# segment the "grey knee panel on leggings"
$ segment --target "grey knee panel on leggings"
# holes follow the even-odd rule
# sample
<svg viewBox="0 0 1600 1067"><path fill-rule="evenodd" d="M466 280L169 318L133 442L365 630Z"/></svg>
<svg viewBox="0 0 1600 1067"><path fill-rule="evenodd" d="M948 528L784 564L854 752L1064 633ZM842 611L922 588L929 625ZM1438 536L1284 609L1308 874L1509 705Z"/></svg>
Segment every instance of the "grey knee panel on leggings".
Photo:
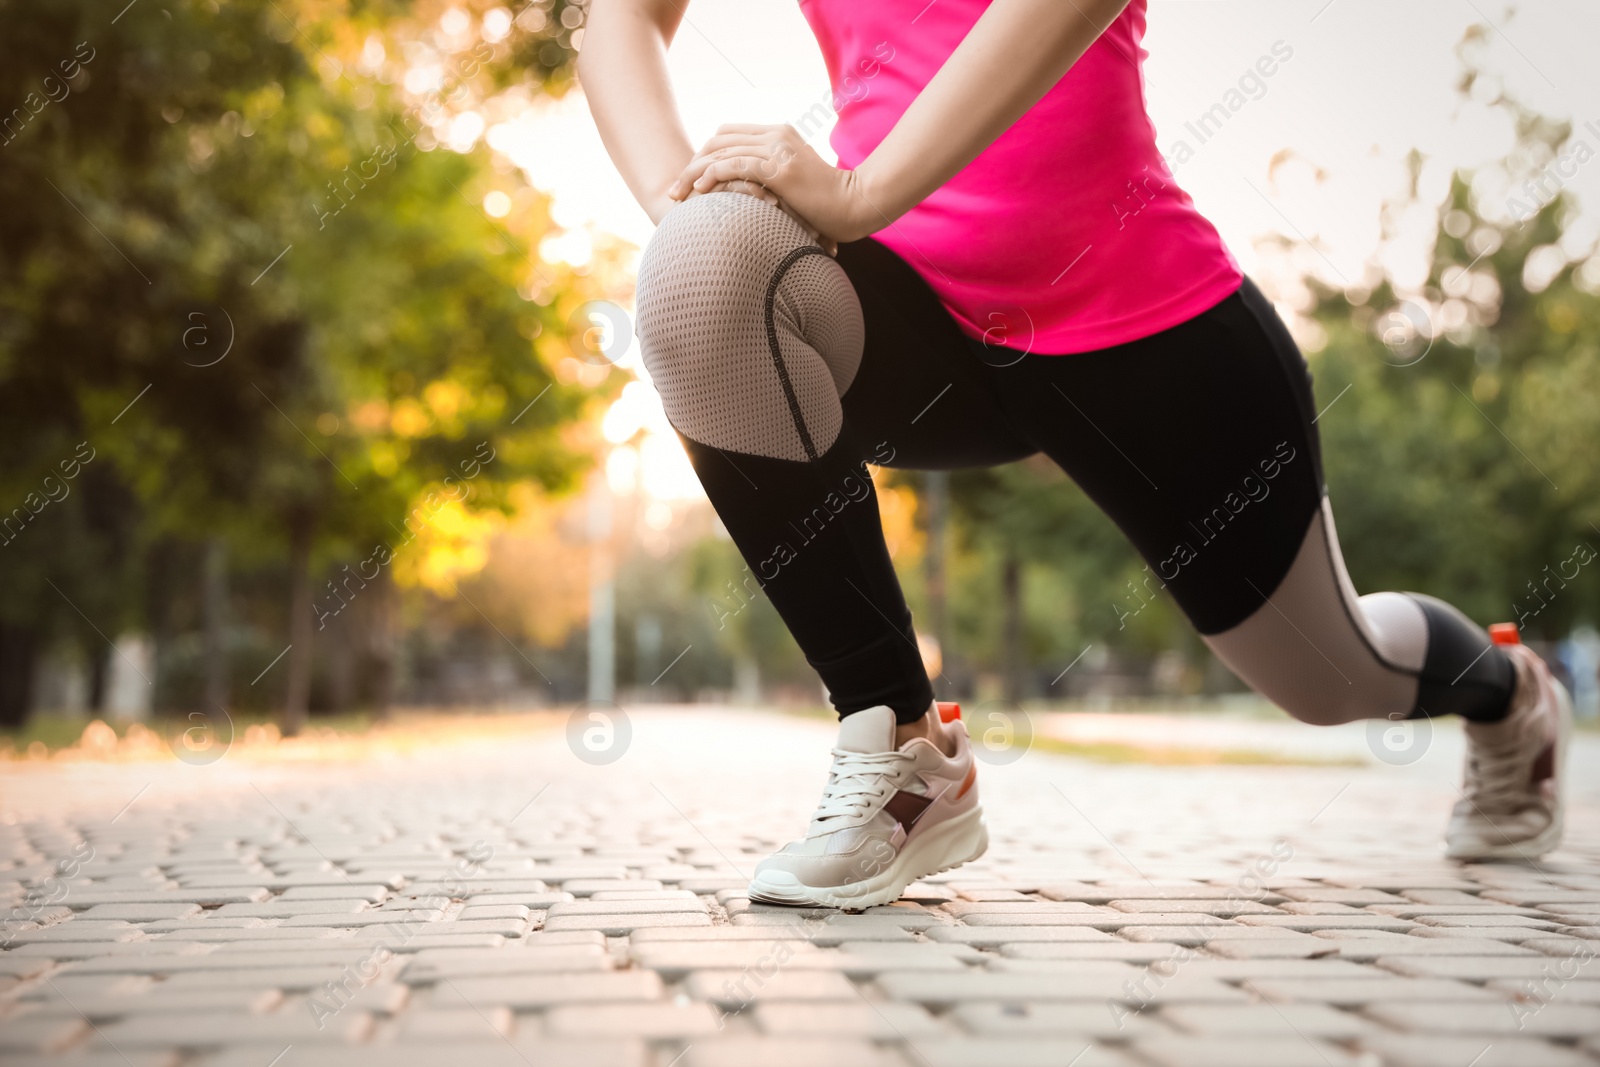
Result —
<svg viewBox="0 0 1600 1067"><path fill-rule="evenodd" d="M1383 592L1358 597L1344 565L1328 500L1324 498L1308 529L1293 564L1267 602L1237 626L1204 639L1220 659L1257 691L1304 722L1331 725L1366 718L1403 718L1453 712L1480 718L1483 711L1503 708L1514 682L1509 661L1489 644L1483 631L1458 611L1440 601L1416 594Z"/></svg>
<svg viewBox="0 0 1600 1067"><path fill-rule="evenodd" d="M836 440L843 420L839 399L854 378L863 351L864 329L859 299L841 267L818 247L792 218L768 203L743 194L726 192L694 197L669 211L645 251L638 276L637 323L643 360L675 429L687 437L715 448L787 460L812 461Z"/></svg>

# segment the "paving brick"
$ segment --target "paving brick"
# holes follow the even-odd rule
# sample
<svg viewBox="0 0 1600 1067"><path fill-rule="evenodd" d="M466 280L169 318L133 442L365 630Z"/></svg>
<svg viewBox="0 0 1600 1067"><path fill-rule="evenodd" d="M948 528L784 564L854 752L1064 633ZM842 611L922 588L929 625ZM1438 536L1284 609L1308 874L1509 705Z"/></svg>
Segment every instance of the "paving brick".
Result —
<svg viewBox="0 0 1600 1067"><path fill-rule="evenodd" d="M1483 927L1508 927L1549 930L1561 925L1546 919L1514 914L1483 913L1466 915L1448 914L1427 914L1418 916L1415 921L1424 925L1439 927L1472 928Z"/></svg>
<svg viewBox="0 0 1600 1067"><path fill-rule="evenodd" d="M486 1034L510 1035L514 1029L514 1015L508 1008L498 1007L481 1010L470 1007L457 1008L431 1008L409 1012L400 1020L396 1036L399 1041L448 1041L481 1039Z"/></svg>
<svg viewBox="0 0 1600 1067"><path fill-rule="evenodd" d="M892 943L911 943L916 940L912 933L899 926L883 923L867 925L840 926L825 921L813 923L798 922L791 927L765 926L716 926L708 928L652 928L635 930L629 937L633 945L668 942L800 940L819 945L835 945L848 941L866 941Z"/></svg>
<svg viewBox="0 0 1600 1067"><path fill-rule="evenodd" d="M1008 902L1023 901L1029 899L1024 893L1011 889L982 887L956 882L948 886L959 898L971 902Z"/></svg>
<svg viewBox="0 0 1600 1067"><path fill-rule="evenodd" d="M1336 950L1326 942L1319 941L1315 938L1308 940L1297 934L1290 937L1249 939L1213 940L1205 942L1205 950L1212 954L1236 960L1270 960L1289 959L1308 960L1334 955Z"/></svg>
<svg viewBox="0 0 1600 1067"><path fill-rule="evenodd" d="M1166 1037L1138 1040L1133 1046L1136 1052L1160 1067L1361 1067L1354 1055L1326 1041L1293 1036L1289 1037L1216 1038Z"/></svg>
<svg viewBox="0 0 1600 1067"><path fill-rule="evenodd" d="M915 1040L944 1032L938 1020L920 1005L895 1002L868 1003L853 993L848 999L828 1002L777 1001L757 1002L744 1013L752 1018L763 1033L786 1037L808 1036L821 1034L888 1041L904 1037Z"/></svg>
<svg viewBox="0 0 1600 1067"><path fill-rule="evenodd" d="M142 931L135 925L122 921L97 921L77 919L10 935L11 945L52 944L66 942L85 942L126 941L142 937Z"/></svg>
<svg viewBox="0 0 1600 1067"><path fill-rule="evenodd" d="M78 921L111 920L140 923L168 919L181 919L201 914L200 905L186 902L160 903L146 903L104 904L92 906L78 916Z"/></svg>
<svg viewBox="0 0 1600 1067"><path fill-rule="evenodd" d="M1138 964L1170 959L1185 951L1183 947L1172 943L1134 943L1111 938L1106 940L1089 942L1061 941L1043 943L1017 942L998 945L999 955L1010 958L1097 961L1124 961Z"/></svg>
<svg viewBox="0 0 1600 1067"><path fill-rule="evenodd" d="M1152 999L1162 1003L1192 1000L1208 1002L1244 1002L1249 999L1243 992L1212 979L1186 980L1180 976L1164 983L1151 980L1138 988L1124 984L1141 980L1140 972L1088 974L1078 973L1000 973L991 971L938 974L906 971L880 973L876 983L888 996L929 1005L948 1005L979 1000L1095 1001L1102 1004L1108 999L1132 1003ZM1149 996L1137 991L1133 989L1150 990Z"/></svg>
<svg viewBox="0 0 1600 1067"><path fill-rule="evenodd" d="M1288 887L1280 890L1282 895L1292 901L1307 902L1328 902L1359 906L1404 903L1404 898L1389 892L1371 888L1323 887L1310 888L1304 887Z"/></svg>
<svg viewBox="0 0 1600 1067"><path fill-rule="evenodd" d="M712 925L711 917L703 912L669 912L665 913L615 913L588 915L547 916L543 928L548 931L597 930L612 936L619 936L640 928L683 927L708 927Z"/></svg>
<svg viewBox="0 0 1600 1067"><path fill-rule="evenodd" d="M1361 1038L1359 1047L1379 1056L1385 1067L1479 1067L1594 1067L1595 1061L1577 1051L1534 1039L1498 1036L1494 1038L1387 1035L1375 1035Z"/></svg>
<svg viewBox="0 0 1600 1067"><path fill-rule="evenodd" d="M627 1005L609 1005L589 1004L556 1007L546 1012L544 1019L545 1033L558 1037L628 1036L654 1040L673 1038L697 1038L714 1034L719 1030L718 1013L707 1004L644 1003Z"/></svg>
<svg viewBox="0 0 1600 1067"><path fill-rule="evenodd" d="M1212 1036L1250 1037L1290 1037L1301 1035L1320 1038L1345 1039L1378 1032L1379 1028L1370 1021L1352 1013L1321 1004L1307 1003L1274 1004L1263 1003L1244 1005L1199 1005L1179 1004L1164 1006L1160 1011L1161 1021L1187 1032Z"/></svg>
<svg viewBox="0 0 1600 1067"><path fill-rule="evenodd" d="M855 988L843 974L837 971L788 968L775 961L769 967L761 969L695 971L688 976L684 987L691 997L716 1004L725 1009L738 1009L747 1004L772 1000L809 1000L834 1001L847 999L855 995Z"/></svg>
<svg viewBox="0 0 1600 1067"><path fill-rule="evenodd" d="M1396 976L1387 978L1348 978L1297 977L1252 979L1249 984L1252 991L1267 999L1280 1002L1305 1001L1345 1006L1404 1001L1470 1001L1475 1006L1503 1002L1505 998L1474 985L1447 979L1422 979Z"/></svg>
<svg viewBox="0 0 1600 1067"><path fill-rule="evenodd" d="M143 987L137 992L89 994L71 993L64 997L26 1002L29 1014L73 1017L84 1016L96 1022L129 1016L197 1012L219 1012L224 1014L259 1013L273 1010L283 1001L282 994L276 990L225 989L189 989L169 990L158 987Z"/></svg>
<svg viewBox="0 0 1600 1067"><path fill-rule="evenodd" d="M1539 1004L1508 1003L1493 1007L1422 1002L1418 1003L1370 1004L1364 1009L1366 1014L1393 1027L1407 1032L1573 1038L1584 1038L1600 1032L1600 1007L1557 1003Z"/></svg>
<svg viewBox="0 0 1600 1067"><path fill-rule="evenodd" d="M354 1050L325 1047L295 1047L275 1067L348 1067L368 1063L380 1063L385 1067L438 1067L442 1064L460 1063L478 1067L566 1067L646 1067L654 1064L643 1042L620 1040L559 1041L536 1036L525 1039L519 1034L509 1042L486 1028L482 1041L410 1041ZM284 1043L240 1045L198 1060L200 1067L265 1067L283 1052Z"/></svg>
<svg viewBox="0 0 1600 1067"><path fill-rule="evenodd" d="M1376 960L1384 958L1396 958L1455 956L1510 956L1537 957L1541 954L1506 942L1472 938L1434 938L1397 935L1383 938L1356 938L1334 941L1342 958L1360 960Z"/></svg>
<svg viewBox="0 0 1600 1067"><path fill-rule="evenodd" d="M1408 896L1413 892L1452 891L1473 893L1483 888L1478 883L1463 877L1459 868L1452 865L1448 870L1426 871L1420 862L1414 870L1380 872L1355 870L1330 873L1321 879L1324 883L1334 886L1382 890Z"/></svg>
<svg viewBox="0 0 1600 1067"><path fill-rule="evenodd" d="M591 897L585 900L553 904L547 909L548 918L556 918L576 915L653 914L704 913L708 910L706 904L699 897L690 896L686 898L614 900L602 900Z"/></svg>
<svg viewBox="0 0 1600 1067"><path fill-rule="evenodd" d="M1089 1038L1003 1038L984 1037L980 1038L948 1038L918 1042L908 1060L920 1067L1062 1067L1135 1067L1139 1063L1123 1052L1097 1043Z"/></svg>
<svg viewBox="0 0 1600 1067"><path fill-rule="evenodd" d="M1557 1000L1563 1003L1600 1006L1600 977L1595 978L1563 979L1553 966L1550 975L1536 978L1507 978L1490 980L1486 984L1486 988L1529 1001L1548 1001Z"/></svg>
<svg viewBox="0 0 1600 1067"><path fill-rule="evenodd" d="M1557 928L1547 929L1524 927L1497 926L1457 927L1433 926L1420 924L1409 932L1414 936L1433 938L1454 938L1491 939L1513 944L1547 940L1553 938L1570 938L1574 928Z"/></svg>
<svg viewBox="0 0 1600 1067"><path fill-rule="evenodd" d="M928 940L988 947L1010 943L1089 942L1110 944L1117 940L1113 935L1091 927L1071 926L1012 926L970 927L966 926L933 928L926 932Z"/></svg>
<svg viewBox="0 0 1600 1067"><path fill-rule="evenodd" d="M110 1049L96 1050L85 1050L80 1048L64 1055L8 1053L6 1059L7 1067L178 1067L179 1055L173 1051L142 1052L136 1051L125 1053Z"/></svg>
<svg viewBox="0 0 1600 1067"><path fill-rule="evenodd" d="M278 989L287 992L301 992L321 989L326 982L344 980L346 973L345 966L324 965L320 966L285 966L227 971L204 971L176 973L164 980L172 988L221 988Z"/></svg>
<svg viewBox="0 0 1600 1067"><path fill-rule="evenodd" d="M1551 920L1552 916L1538 909L1513 907L1509 905L1466 904L1403 904L1399 905L1375 905L1365 909L1371 913L1387 915L1398 918L1416 919L1422 916L1447 915L1521 915L1529 918Z"/></svg>
<svg viewBox="0 0 1600 1067"><path fill-rule="evenodd" d="M1490 888L1484 891L1482 895L1485 900L1496 900L1512 904L1536 907L1549 904L1600 904L1600 891L1588 891L1552 889L1534 887L1525 889Z"/></svg>
<svg viewBox="0 0 1600 1067"><path fill-rule="evenodd" d="M504 1006L519 1009L581 1003L618 1001L645 1002L659 999L663 989L660 977L649 971L603 971L559 974L523 974L488 977L444 979L456 994L477 1007Z"/></svg>
<svg viewBox="0 0 1600 1067"><path fill-rule="evenodd" d="M425 949L409 959L401 973L404 981L415 984L433 982L445 978L478 977L524 974L574 973L610 969L610 958L599 945L573 945L526 951L508 950L466 951L447 949Z"/></svg>
<svg viewBox="0 0 1600 1067"><path fill-rule="evenodd" d="M1472 981L1486 981L1498 978L1518 979L1547 977L1556 973L1557 965L1549 957L1534 954L1519 957L1462 955L1458 956L1426 957L1380 956L1377 961L1380 966L1399 974L1421 977L1451 978Z"/></svg>
<svg viewBox="0 0 1600 1067"><path fill-rule="evenodd" d="M1190 945L1196 945L1227 941L1251 940L1289 943L1297 941L1308 946L1314 941L1309 935L1286 929L1235 925L1220 921L1215 924L1146 926L1140 925L1126 927L1119 931L1120 936L1131 941L1159 941Z"/></svg>
<svg viewBox="0 0 1600 1067"><path fill-rule="evenodd" d="M977 914L1001 915L1031 913L1052 913L1109 914L1113 909L1075 901L1062 901L1040 900L1024 897L1016 900L992 901L952 900L939 905L938 910L960 918Z"/></svg>
<svg viewBox="0 0 1600 1067"><path fill-rule="evenodd" d="M152 931L147 925L146 930L151 933L154 940L170 945L179 942L213 942L239 947L275 942L285 942L284 947L325 947L325 941L345 938L349 931L341 929L310 927L285 928L264 926L242 927L225 926L215 927L195 927L166 931Z"/></svg>
<svg viewBox="0 0 1600 1067"><path fill-rule="evenodd" d="M215 914L217 918L249 917L253 918L274 919L317 914L350 914L366 911L369 906L368 902L359 898L325 898L301 900L284 900L280 898L268 902L243 904L227 904L216 910Z"/></svg>
<svg viewBox="0 0 1600 1067"><path fill-rule="evenodd" d="M437 910L395 911L370 910L349 914L338 912L323 912L286 917L281 922L281 927L293 927L298 926L347 928L376 925L417 924L437 921L443 918L444 912Z"/></svg>
<svg viewBox="0 0 1600 1067"><path fill-rule="evenodd" d="M1364 978L1390 978L1389 973L1371 965L1333 958L1303 959L1282 958L1266 959L1224 959L1197 957L1179 964L1185 973L1231 980L1254 980L1277 977Z"/></svg>
<svg viewBox="0 0 1600 1067"><path fill-rule="evenodd" d="M1193 914L1201 913L1221 917L1230 917L1243 914L1272 914L1280 912L1278 908L1253 901L1220 899L1132 899L1111 901L1108 906L1113 910L1136 913Z"/></svg>
<svg viewBox="0 0 1600 1067"><path fill-rule="evenodd" d="M128 903L157 903L186 902L208 907L231 903L259 902L269 898L272 893L263 885L240 885L225 887L184 887L152 889L74 890L71 896L72 906L83 908L101 904Z"/></svg>
<svg viewBox="0 0 1600 1067"><path fill-rule="evenodd" d="M283 902L331 899L342 900L360 899L371 903L380 903L390 894L390 888L380 883L363 884L342 879L333 884L290 886L276 899Z"/></svg>
<svg viewBox="0 0 1600 1067"><path fill-rule="evenodd" d="M572 893L555 891L511 893L496 892L490 893L470 892L466 902L471 906L522 905L532 910L543 910L554 904L572 901L576 899Z"/></svg>
<svg viewBox="0 0 1600 1067"><path fill-rule="evenodd" d="M986 1001L958 1004L946 1016L970 1033L998 1037L1037 1037L1052 1036L1105 1039L1124 1039L1157 1032L1163 1029L1154 1021L1155 1011L1135 1012L1125 1005L1104 1003L1075 1003L1018 1000L1014 1001Z"/></svg>
<svg viewBox="0 0 1600 1067"><path fill-rule="evenodd" d="M132 1017L98 1026L98 1036L112 1046L120 1048L207 1048L248 1041L280 1041L286 1044L359 1042L371 1032L372 1016L359 1011L342 1011L319 1019L310 1011L282 1011L269 1014L197 1014L176 1019L169 1016Z"/></svg>
<svg viewBox="0 0 1600 1067"><path fill-rule="evenodd" d="M457 916L457 920L498 920L502 919L527 920L531 913L529 908L520 904L509 904L507 905L481 905L464 907Z"/></svg>
<svg viewBox="0 0 1600 1067"><path fill-rule="evenodd" d="M1474 892L1465 892L1460 889L1434 889L1423 888L1401 890L1399 895L1410 901L1424 904L1480 906L1484 903Z"/></svg>
<svg viewBox="0 0 1600 1067"><path fill-rule="evenodd" d="M626 868L618 865L604 865L586 866L570 865L539 868L536 873L552 888L558 886L563 891L582 896L605 889L648 888L662 888L661 882L626 878ZM486 891L505 892L524 887L511 885L502 881L485 887Z"/></svg>
<svg viewBox="0 0 1600 1067"><path fill-rule="evenodd" d="M0 1052L55 1052L69 1046L89 1031L90 1027L81 1017L49 1015L8 1019L0 1029Z"/></svg>
<svg viewBox="0 0 1600 1067"><path fill-rule="evenodd" d="M1245 925L1303 932L1322 930L1377 930L1403 932L1414 928L1416 924L1409 920L1374 914L1286 915L1246 915L1239 917L1236 921Z"/></svg>
<svg viewBox="0 0 1600 1067"><path fill-rule="evenodd" d="M820 1063L831 1067L902 1067L905 1061L895 1054L866 1041L839 1037L787 1037L781 1040L761 1037L721 1037L690 1043L681 1062L684 1067L748 1067L752 1064L760 1064L764 1067L815 1067Z"/></svg>

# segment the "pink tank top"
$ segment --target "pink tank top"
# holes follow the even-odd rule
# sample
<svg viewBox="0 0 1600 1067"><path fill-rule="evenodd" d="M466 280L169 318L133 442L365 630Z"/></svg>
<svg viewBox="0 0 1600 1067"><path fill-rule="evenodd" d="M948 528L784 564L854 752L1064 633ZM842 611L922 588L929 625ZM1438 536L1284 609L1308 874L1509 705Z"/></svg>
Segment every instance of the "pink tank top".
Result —
<svg viewBox="0 0 1600 1067"><path fill-rule="evenodd" d="M1146 337L1187 320L1225 299L1243 278L1216 231L1174 181L1155 145L1155 130L1145 111L1141 71L1146 0L1134 0L1047 95L958 174L896 222L872 236L905 259L932 287L966 333L1000 345L1049 355L1090 351ZM875 148L984 12L989 0L800 0L829 69L839 121L830 139L843 168L854 168ZM816 130L803 128L819 119L808 115L795 125L807 137Z"/></svg>

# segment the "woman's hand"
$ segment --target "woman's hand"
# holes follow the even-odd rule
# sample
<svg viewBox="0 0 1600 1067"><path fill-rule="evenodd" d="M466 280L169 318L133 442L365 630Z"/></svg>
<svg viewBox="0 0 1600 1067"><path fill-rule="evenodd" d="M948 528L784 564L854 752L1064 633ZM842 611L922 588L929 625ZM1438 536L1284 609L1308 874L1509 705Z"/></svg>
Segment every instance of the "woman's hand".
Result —
<svg viewBox="0 0 1600 1067"><path fill-rule="evenodd" d="M706 191L707 193L724 192L735 192L751 196L777 207L797 222L812 240L818 243L830 257L837 254L837 241L822 234L804 218L775 194L764 186L744 180L720 182ZM686 199L703 194L698 190L691 190Z"/></svg>
<svg viewBox="0 0 1600 1067"><path fill-rule="evenodd" d="M778 203L819 235L834 242L857 240L884 226L889 220L873 208L855 173L828 165L789 125L725 125L700 150L668 190L668 196L676 201L729 186L747 192L758 186L779 199Z"/></svg>

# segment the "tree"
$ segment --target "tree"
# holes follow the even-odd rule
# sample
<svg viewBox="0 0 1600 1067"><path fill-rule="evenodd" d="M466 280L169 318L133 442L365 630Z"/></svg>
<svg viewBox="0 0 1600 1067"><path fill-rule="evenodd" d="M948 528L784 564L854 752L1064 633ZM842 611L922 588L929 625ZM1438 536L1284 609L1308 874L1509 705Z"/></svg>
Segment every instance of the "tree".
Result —
<svg viewBox="0 0 1600 1067"><path fill-rule="evenodd" d="M9 314L0 336L6 499L19 498L84 440L94 452L96 496L126 497L124 532L98 535L78 504L36 513L56 531L8 543L0 574L19 594L0 610L0 658L25 662L67 625L65 601L99 633L150 614L132 565L121 582L105 559L128 560L165 539L226 538L238 559L288 556L290 597L288 729L305 714L311 635L347 602L314 596L311 574L332 560L346 594L383 574L398 545L444 513L508 507L507 487L525 478L559 489L582 461L558 436L586 401L584 391L556 383L547 366L566 316L585 294L582 280L537 262L527 239L547 226L543 199L487 166L487 148L466 155L440 148L440 135L491 94L562 85L578 23L565 3L528 7L518 24L448 12L432 31L408 5L378 5L357 14L259 1L126 12L111 24L96 6L74 1L11 17L0 51L0 92L26 100L41 57L64 57L40 85L53 101L3 132L0 293ZM453 60L443 82L408 95L402 63L385 64L385 31L393 53L414 45ZM507 208L492 215L479 205L494 190ZM27 707L23 692L3 711L14 719Z"/></svg>

